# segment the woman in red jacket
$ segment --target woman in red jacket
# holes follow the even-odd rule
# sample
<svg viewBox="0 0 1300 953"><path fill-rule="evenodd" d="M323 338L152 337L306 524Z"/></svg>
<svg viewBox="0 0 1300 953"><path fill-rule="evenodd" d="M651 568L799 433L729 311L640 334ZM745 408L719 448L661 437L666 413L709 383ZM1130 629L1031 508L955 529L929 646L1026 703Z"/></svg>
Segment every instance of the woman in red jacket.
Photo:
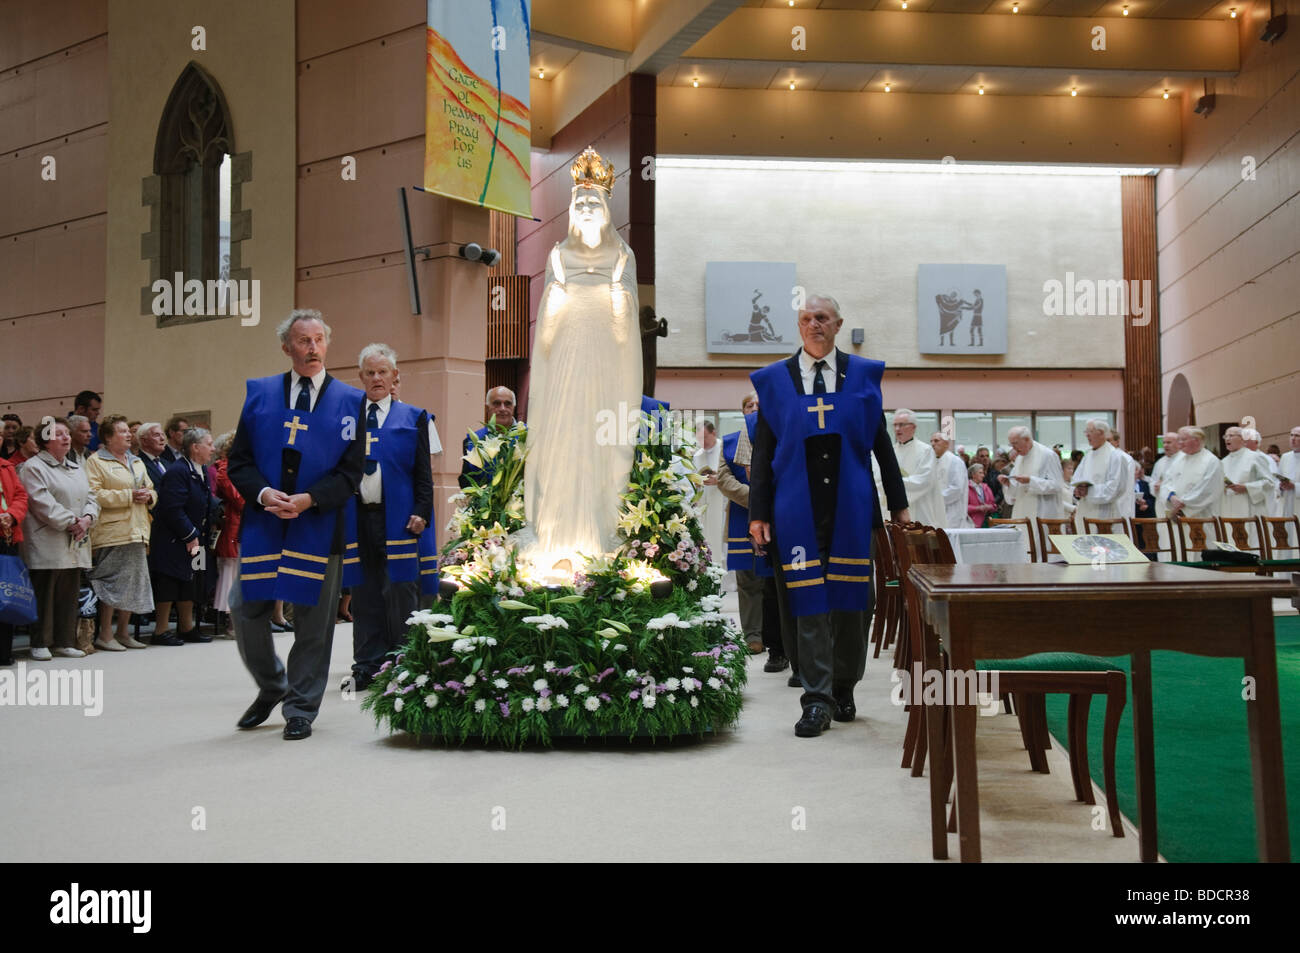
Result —
<svg viewBox="0 0 1300 953"><path fill-rule="evenodd" d="M19 545L22 541L22 522L27 513L28 497L15 468L8 459L0 458L0 555L19 555ZM0 665L12 665L13 625L0 622Z"/></svg>
<svg viewBox="0 0 1300 953"><path fill-rule="evenodd" d="M991 489L984 481L985 467L977 463L970 466L968 470L968 514L975 528L983 528L990 513L996 510L997 506Z"/></svg>
<svg viewBox="0 0 1300 953"><path fill-rule="evenodd" d="M237 581L239 561L239 535L244 503L243 498L228 477L228 451L234 435L233 431L220 435L216 444L218 457L214 465L216 494L223 502L223 525L216 547L218 574L214 599L214 608L224 616L224 625L219 626L222 636L229 639L234 637L230 615L229 598L231 587Z"/></svg>

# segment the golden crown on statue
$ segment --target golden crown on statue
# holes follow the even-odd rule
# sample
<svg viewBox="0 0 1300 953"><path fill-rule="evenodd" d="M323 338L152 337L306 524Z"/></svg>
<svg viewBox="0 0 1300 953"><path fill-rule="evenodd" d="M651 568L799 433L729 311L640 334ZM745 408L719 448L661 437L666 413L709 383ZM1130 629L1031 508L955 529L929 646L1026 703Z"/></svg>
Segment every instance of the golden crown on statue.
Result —
<svg viewBox="0 0 1300 953"><path fill-rule="evenodd" d="M600 187L611 193L614 181L613 165L605 161L592 147L588 146L570 168L575 187Z"/></svg>

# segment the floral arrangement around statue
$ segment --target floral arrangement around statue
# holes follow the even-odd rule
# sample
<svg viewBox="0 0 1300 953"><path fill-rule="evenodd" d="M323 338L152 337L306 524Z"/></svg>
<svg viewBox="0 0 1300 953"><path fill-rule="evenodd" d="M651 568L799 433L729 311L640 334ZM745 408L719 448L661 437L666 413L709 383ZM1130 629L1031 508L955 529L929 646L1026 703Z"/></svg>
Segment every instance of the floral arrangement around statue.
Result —
<svg viewBox="0 0 1300 953"><path fill-rule="evenodd" d="M411 615L408 644L381 668L363 704L393 730L458 741L476 738L513 747L563 736L671 736L715 731L736 722L741 708L747 653L734 625L720 612L722 568L713 565L698 519L699 480L691 471L691 440L662 430L645 414L619 521L621 544L615 553L588 558L567 586L546 585L518 560L510 535L524 525L522 478L527 436L522 425L502 435L474 437L467 459L481 470L480 478L457 496L441 563L442 578L459 586L449 601Z"/></svg>

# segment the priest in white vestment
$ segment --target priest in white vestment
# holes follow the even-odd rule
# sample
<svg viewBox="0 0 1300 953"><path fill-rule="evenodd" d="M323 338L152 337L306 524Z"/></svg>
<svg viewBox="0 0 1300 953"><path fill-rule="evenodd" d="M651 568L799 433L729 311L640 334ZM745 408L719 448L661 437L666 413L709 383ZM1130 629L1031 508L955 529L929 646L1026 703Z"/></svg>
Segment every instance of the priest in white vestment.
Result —
<svg viewBox="0 0 1300 953"><path fill-rule="evenodd" d="M894 450L904 481L912 520L931 526L940 527L945 525L945 512L936 474L934 451L929 444L915 439L916 424L914 413L907 409L899 409L894 413L893 424L895 436Z"/></svg>
<svg viewBox="0 0 1300 953"><path fill-rule="evenodd" d="M1228 452L1222 461L1224 476L1223 496L1219 516L1237 518L1268 515L1268 503L1273 494L1275 481L1262 453L1251 449L1246 445L1243 428L1231 427L1225 431L1225 442ZM1257 542L1252 535L1252 545Z"/></svg>
<svg viewBox="0 0 1300 953"><path fill-rule="evenodd" d="M1164 454L1154 464L1150 476L1151 490L1156 500L1156 511L1154 515L1163 519L1167 514L1165 502L1166 494L1161 491L1170 470L1174 465L1181 454L1180 445L1180 438L1177 432L1170 432L1163 435Z"/></svg>
<svg viewBox="0 0 1300 953"><path fill-rule="evenodd" d="M1169 515L1173 517L1210 518L1218 516L1223 495L1223 469L1220 460L1204 447L1205 433L1198 427L1185 427L1180 429L1182 457L1162 487Z"/></svg>
<svg viewBox="0 0 1300 953"><path fill-rule="evenodd" d="M706 421L700 426L697 437L699 444L693 455L694 470L706 478L702 491L701 505L704 511L701 517L701 527L711 552L713 562L724 566L726 549L725 532L727 501L717 486L717 474L720 468L722 445L716 434L716 426L710 421Z"/></svg>
<svg viewBox="0 0 1300 953"><path fill-rule="evenodd" d="M1279 461L1260 449L1261 435L1257 429L1242 427L1242 437L1248 450L1257 453L1265 466L1269 469L1274 484L1267 503L1266 516L1279 516L1279 503L1277 485L1280 479Z"/></svg>
<svg viewBox="0 0 1300 953"><path fill-rule="evenodd" d="M1108 441L1122 457L1125 468L1125 481L1127 488L1127 496L1121 496L1119 502L1121 514L1127 518L1131 518L1137 516L1137 507L1136 474L1137 462L1130 453L1123 449L1119 433L1111 429L1108 436Z"/></svg>
<svg viewBox="0 0 1300 953"><path fill-rule="evenodd" d="M1064 480L1060 457L1055 451L1033 440L1028 427L1016 426L1009 431L1008 437L1017 455L1013 466L998 478L1003 487L1004 498L1012 503L1011 519L1027 518L1032 521L1039 517L1059 519L1065 516L1062 498Z"/></svg>
<svg viewBox="0 0 1300 953"><path fill-rule="evenodd" d="M944 511L944 522L936 525L946 529L973 528L967 509L969 477L965 463L950 450L950 443L940 431L932 435L930 443L935 456L935 472Z"/></svg>
<svg viewBox="0 0 1300 953"><path fill-rule="evenodd" d="M1296 485L1300 478L1300 426L1291 429L1289 436L1291 450L1282 455L1279 464L1279 481L1277 490L1279 506L1277 516L1288 518L1296 516ZM1296 530L1293 525L1288 531L1288 540L1299 545L1300 541L1296 539ZM1300 556L1300 548L1283 553L1283 558L1295 558Z"/></svg>
<svg viewBox="0 0 1300 953"><path fill-rule="evenodd" d="M1108 442L1109 426L1105 421L1094 419L1087 422L1085 432L1090 448L1078 464L1072 482L1075 497L1078 502L1078 519L1117 519L1124 517L1125 493L1130 501L1133 496L1133 483L1127 480L1128 471L1124 461L1125 454L1117 450Z"/></svg>

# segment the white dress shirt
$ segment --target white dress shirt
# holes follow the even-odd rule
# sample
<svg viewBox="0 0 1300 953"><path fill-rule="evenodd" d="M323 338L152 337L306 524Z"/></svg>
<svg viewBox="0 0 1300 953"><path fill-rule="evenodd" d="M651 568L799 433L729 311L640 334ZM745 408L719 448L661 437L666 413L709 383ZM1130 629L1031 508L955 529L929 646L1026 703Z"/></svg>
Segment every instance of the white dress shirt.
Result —
<svg viewBox="0 0 1300 953"><path fill-rule="evenodd" d="M837 354L834 348L824 358L818 359L813 357L801 348L799 355L799 364L801 370L805 396L814 394L815 379L817 371L815 367L817 360L825 360L826 366L822 371L822 375L826 388L826 394L835 393L836 389L837 365Z"/></svg>
<svg viewBox="0 0 1300 953"><path fill-rule="evenodd" d="M315 406L320 394L326 370L322 369L310 378L311 383L310 402L310 409L314 410ZM291 384L288 407L292 408L297 404L301 383L305 379L295 371L291 371Z"/></svg>
<svg viewBox="0 0 1300 953"><path fill-rule="evenodd" d="M362 502L368 504L376 504L382 502L382 465L376 464L375 472L371 474L363 473L360 485L360 493ZM374 403L367 398L365 405L365 419L368 420L371 404L375 404L377 408L376 415L379 428L383 426L392 403L391 394Z"/></svg>

